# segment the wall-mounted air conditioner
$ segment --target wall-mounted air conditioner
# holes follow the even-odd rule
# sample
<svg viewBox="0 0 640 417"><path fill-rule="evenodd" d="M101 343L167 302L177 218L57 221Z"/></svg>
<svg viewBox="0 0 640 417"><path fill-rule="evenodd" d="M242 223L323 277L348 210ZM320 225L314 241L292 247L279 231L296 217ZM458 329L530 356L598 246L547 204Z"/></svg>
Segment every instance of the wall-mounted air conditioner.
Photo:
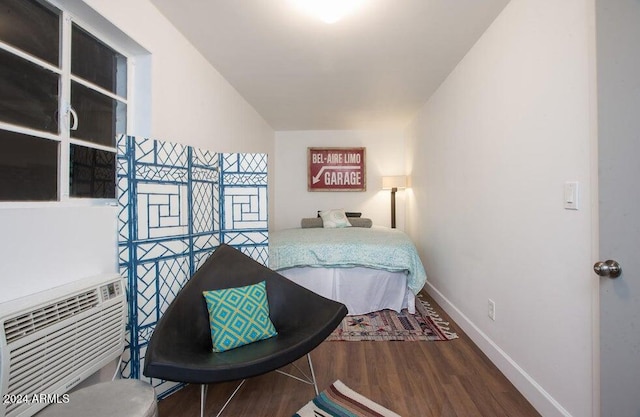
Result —
<svg viewBox="0 0 640 417"><path fill-rule="evenodd" d="M88 278L25 297L0 304L0 392L3 401L0 405L0 415L11 417L24 417L31 416L50 403L64 400L64 394L79 383L118 357L124 349L124 334L127 317L127 308L124 279L118 275L112 274Z"/></svg>

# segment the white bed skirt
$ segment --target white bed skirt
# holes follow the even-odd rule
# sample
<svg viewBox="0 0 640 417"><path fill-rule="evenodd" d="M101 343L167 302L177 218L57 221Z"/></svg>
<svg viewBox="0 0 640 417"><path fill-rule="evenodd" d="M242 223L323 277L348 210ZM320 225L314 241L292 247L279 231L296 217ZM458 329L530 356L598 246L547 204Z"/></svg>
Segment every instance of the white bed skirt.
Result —
<svg viewBox="0 0 640 417"><path fill-rule="evenodd" d="M411 314L415 314L415 296L407 287L406 273L402 272L392 272L362 267L337 268L298 267L279 270L278 272L292 281L325 297L341 302L347 306L349 315L359 315L386 309L391 309L399 312L406 307Z"/></svg>

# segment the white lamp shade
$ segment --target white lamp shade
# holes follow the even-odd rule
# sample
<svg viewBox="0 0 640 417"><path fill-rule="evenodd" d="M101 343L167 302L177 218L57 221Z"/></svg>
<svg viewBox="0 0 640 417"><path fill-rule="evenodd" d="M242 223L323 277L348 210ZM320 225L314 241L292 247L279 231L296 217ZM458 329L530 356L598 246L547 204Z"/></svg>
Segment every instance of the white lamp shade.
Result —
<svg viewBox="0 0 640 417"><path fill-rule="evenodd" d="M386 190L395 188L399 189L403 189L407 187L407 175L400 175L398 176L386 176L382 177L382 189Z"/></svg>

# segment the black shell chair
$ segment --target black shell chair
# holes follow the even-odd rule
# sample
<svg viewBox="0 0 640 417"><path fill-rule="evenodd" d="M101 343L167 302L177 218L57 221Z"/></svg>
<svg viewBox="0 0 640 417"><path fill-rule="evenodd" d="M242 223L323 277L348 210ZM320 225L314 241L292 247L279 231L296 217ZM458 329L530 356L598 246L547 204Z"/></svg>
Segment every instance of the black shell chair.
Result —
<svg viewBox="0 0 640 417"><path fill-rule="evenodd" d="M143 374L148 377L180 382L201 384L201 415L203 415L207 384L237 380L243 380L219 412L218 417L246 379L276 370L307 355L311 376L304 375L306 380L281 372L314 386L317 396L318 390L309 353L329 336L347 314L347 309L345 305L325 298L298 285L233 248L222 243L180 291L158 322L147 347ZM271 320L278 332L277 336L220 353L213 353L208 313L203 291L250 285L265 280Z"/></svg>

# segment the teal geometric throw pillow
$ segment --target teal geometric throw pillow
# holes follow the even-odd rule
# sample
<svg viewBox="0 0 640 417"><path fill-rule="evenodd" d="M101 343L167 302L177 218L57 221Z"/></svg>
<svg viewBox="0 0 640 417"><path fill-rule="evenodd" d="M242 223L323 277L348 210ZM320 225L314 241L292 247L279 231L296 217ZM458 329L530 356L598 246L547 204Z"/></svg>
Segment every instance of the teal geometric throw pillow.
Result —
<svg viewBox="0 0 640 417"><path fill-rule="evenodd" d="M266 281L243 287L232 288L203 292L206 301L209 314L210 328L214 352L222 352L260 340L266 339L275 336L277 332L269 317L269 309L266 292Z"/></svg>

